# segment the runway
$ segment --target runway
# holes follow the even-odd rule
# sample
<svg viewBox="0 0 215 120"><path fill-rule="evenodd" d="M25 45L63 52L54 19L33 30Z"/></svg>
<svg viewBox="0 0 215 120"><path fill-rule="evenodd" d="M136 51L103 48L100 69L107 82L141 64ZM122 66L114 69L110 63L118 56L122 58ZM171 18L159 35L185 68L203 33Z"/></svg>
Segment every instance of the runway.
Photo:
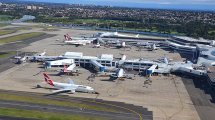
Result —
<svg viewBox="0 0 215 120"><path fill-rule="evenodd" d="M45 96L45 94L37 93L24 92L0 90L0 93L4 93L18 95L30 96L34 98L38 98L36 97L47 99L52 99L60 101L69 101L74 103L75 102L83 102L86 104L102 106L108 106L112 109L114 109L118 112L113 112L103 111L93 110L82 108L78 108L61 106L53 105L39 104L31 103L16 101L17 100L12 101L0 100L0 107L7 108L14 108L19 109L32 110L48 112L57 113L81 115L83 114L85 115L96 116L100 116L104 118L107 118L111 120L152 120L152 112L149 111L145 108L138 106L134 106L134 105L117 102L104 101L99 99L98 100L85 98L81 98L71 97L63 95L53 96ZM140 116L137 115L139 114Z"/></svg>
<svg viewBox="0 0 215 120"><path fill-rule="evenodd" d="M0 115L0 120L39 120L37 119L25 118L15 117L1 116Z"/></svg>
<svg viewBox="0 0 215 120"><path fill-rule="evenodd" d="M50 34L44 34L44 35L36 37L29 39L24 40L20 42L11 43L0 45L0 51L3 52L7 52L16 51L27 46L30 46L28 45L36 41L43 40L43 39L55 36L56 35ZM0 58L0 72L2 72L6 70L15 66L15 65L11 60L11 59L7 57L5 58ZM11 57L10 55L9 57Z"/></svg>

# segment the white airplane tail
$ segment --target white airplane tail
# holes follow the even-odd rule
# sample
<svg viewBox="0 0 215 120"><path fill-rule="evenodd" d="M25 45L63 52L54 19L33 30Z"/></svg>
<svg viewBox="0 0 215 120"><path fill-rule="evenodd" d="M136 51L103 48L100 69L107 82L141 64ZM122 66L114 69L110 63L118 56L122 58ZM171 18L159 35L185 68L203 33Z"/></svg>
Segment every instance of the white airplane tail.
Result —
<svg viewBox="0 0 215 120"><path fill-rule="evenodd" d="M138 34L134 37L139 38L139 34Z"/></svg>
<svg viewBox="0 0 215 120"><path fill-rule="evenodd" d="M164 63L168 64L169 62L167 58L165 56L164 58Z"/></svg>
<svg viewBox="0 0 215 120"><path fill-rule="evenodd" d="M120 78L124 76L124 70L122 68L118 70L117 74L117 78Z"/></svg>
<svg viewBox="0 0 215 120"><path fill-rule="evenodd" d="M46 83L52 86L54 86L53 81L53 79L52 81L47 73L43 73L44 79Z"/></svg>
<svg viewBox="0 0 215 120"><path fill-rule="evenodd" d="M152 45L152 50L156 50L157 49L155 44Z"/></svg>
<svg viewBox="0 0 215 120"><path fill-rule="evenodd" d="M126 43L124 42L122 42L121 46L124 47L126 46Z"/></svg>
<svg viewBox="0 0 215 120"><path fill-rule="evenodd" d="M44 56L46 53L46 49L44 49L44 52L40 53L39 56Z"/></svg>
<svg viewBox="0 0 215 120"><path fill-rule="evenodd" d="M77 66L75 64L72 64L72 66L71 64L68 68L67 65L64 65L64 67L63 72L66 73L71 71L75 69L74 68Z"/></svg>
<svg viewBox="0 0 215 120"><path fill-rule="evenodd" d="M76 64L74 63L68 67L67 70L71 71L75 69L74 68L76 67Z"/></svg>

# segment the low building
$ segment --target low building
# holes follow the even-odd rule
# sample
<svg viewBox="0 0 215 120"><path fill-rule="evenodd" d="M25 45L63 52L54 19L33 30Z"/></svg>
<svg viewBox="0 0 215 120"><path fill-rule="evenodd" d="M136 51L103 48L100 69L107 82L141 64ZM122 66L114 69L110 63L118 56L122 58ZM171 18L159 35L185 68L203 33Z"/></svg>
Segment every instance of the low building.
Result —
<svg viewBox="0 0 215 120"><path fill-rule="evenodd" d="M200 46L198 47L199 55L197 63L198 65L211 66L215 66L215 47L209 46Z"/></svg>
<svg viewBox="0 0 215 120"><path fill-rule="evenodd" d="M79 52L66 52L63 56L64 58L69 59L74 59L77 66L90 67L92 67L92 64L99 62L97 63L102 64L99 66L110 67L116 67L117 63L117 61L115 61L112 54L102 54L102 55L98 57L94 56L84 56L83 53ZM94 63L91 62L94 61Z"/></svg>

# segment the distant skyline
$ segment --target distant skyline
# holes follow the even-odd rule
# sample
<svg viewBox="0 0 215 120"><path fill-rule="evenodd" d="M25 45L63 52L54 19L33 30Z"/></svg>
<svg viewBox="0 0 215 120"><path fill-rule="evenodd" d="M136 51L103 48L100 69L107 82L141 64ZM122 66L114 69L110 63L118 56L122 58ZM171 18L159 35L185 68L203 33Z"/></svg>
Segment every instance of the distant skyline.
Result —
<svg viewBox="0 0 215 120"><path fill-rule="evenodd" d="M92 5L96 5L113 6L129 7L144 8L149 8L168 9L174 9L193 10L206 10L215 11L215 0L24 0L22 1L27 1L46 2L62 3L73 4L83 4L88 5L88 4Z"/></svg>

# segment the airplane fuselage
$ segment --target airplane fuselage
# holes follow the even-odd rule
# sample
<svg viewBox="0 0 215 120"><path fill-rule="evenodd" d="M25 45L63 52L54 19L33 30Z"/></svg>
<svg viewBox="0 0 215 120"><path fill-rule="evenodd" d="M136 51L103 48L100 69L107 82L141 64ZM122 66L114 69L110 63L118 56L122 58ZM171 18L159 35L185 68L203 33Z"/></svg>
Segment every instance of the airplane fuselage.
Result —
<svg viewBox="0 0 215 120"><path fill-rule="evenodd" d="M79 85L74 84L64 83L53 82L53 84L54 88L58 89L71 88L75 88L75 91L78 92L90 93L94 92L94 89L93 88L89 86Z"/></svg>

